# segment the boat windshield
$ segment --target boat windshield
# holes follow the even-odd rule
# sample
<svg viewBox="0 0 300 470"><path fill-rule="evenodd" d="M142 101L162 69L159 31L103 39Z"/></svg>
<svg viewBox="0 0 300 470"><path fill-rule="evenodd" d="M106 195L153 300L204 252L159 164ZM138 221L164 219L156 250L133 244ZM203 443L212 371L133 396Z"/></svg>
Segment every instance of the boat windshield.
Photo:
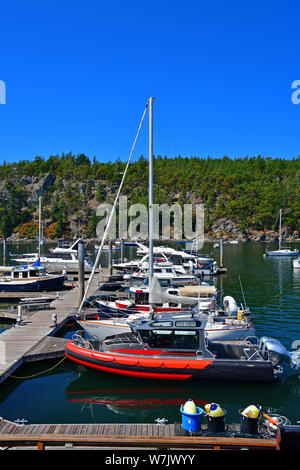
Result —
<svg viewBox="0 0 300 470"><path fill-rule="evenodd" d="M196 330L174 330L160 329L156 330L155 329L151 330L140 330L140 334L143 342L148 344L150 348L164 348L187 349L199 349L199 332Z"/></svg>

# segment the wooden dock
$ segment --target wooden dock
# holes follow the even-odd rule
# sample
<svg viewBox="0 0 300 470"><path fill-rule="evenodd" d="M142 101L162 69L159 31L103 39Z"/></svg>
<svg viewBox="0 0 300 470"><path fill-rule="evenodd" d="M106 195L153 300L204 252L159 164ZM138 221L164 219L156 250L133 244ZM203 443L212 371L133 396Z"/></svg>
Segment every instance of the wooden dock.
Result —
<svg viewBox="0 0 300 470"><path fill-rule="evenodd" d="M0 384L16 371L21 365L29 360L39 360L57 357L63 355L62 341L58 347L58 337L55 343L45 338L52 337L67 323L69 318L74 316L77 312L79 304L79 290L77 286L72 289L60 292L59 297L51 302L51 308L32 311L28 314L23 316L21 324L13 327L1 333L0 340ZM99 282L102 283L107 281L108 277L108 273L107 269L102 268L101 272L93 279L88 296L93 294L96 290ZM53 315L56 315L57 327L53 323Z"/></svg>
<svg viewBox="0 0 300 470"><path fill-rule="evenodd" d="M47 296L47 297L55 299L56 297L56 293L54 292L48 292L44 291L40 292L10 292L0 291L0 299L15 299L17 300L21 298L36 298L43 297Z"/></svg>
<svg viewBox="0 0 300 470"><path fill-rule="evenodd" d="M165 425L151 424L53 424L38 424L20 425L0 418L0 446L30 448L35 447L38 451L60 446L60 448L66 446L70 447L123 448L174 449L192 449L196 450L209 449L219 450L224 449L277 450L277 442L275 438L271 439L228 437L204 436L188 435L178 423Z"/></svg>

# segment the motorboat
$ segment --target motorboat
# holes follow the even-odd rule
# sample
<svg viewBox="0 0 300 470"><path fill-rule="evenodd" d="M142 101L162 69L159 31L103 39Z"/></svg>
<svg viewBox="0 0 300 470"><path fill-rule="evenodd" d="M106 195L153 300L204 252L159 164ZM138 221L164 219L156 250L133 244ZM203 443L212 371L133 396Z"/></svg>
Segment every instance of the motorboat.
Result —
<svg viewBox="0 0 300 470"><path fill-rule="evenodd" d="M41 264L46 267L50 268L69 269L78 269L79 265L78 255L71 252L55 252L51 251L45 255L41 255L39 259ZM25 265L32 264L38 259L38 253L29 253L27 254L22 254L17 258L13 258L12 261L16 262L21 265ZM86 269L92 269L93 265L92 261L88 258L85 258L84 263Z"/></svg>
<svg viewBox="0 0 300 470"><path fill-rule="evenodd" d="M80 239L78 239L72 243L67 240L59 240L57 246L54 248L49 250L48 254L42 253L25 253L17 256L11 260L21 265L27 265L34 264L38 258L41 265L49 268L68 269L73 269L78 270L79 266L78 253L78 243ZM87 253L84 261L85 269L89 270L93 267L93 263Z"/></svg>
<svg viewBox="0 0 300 470"><path fill-rule="evenodd" d="M282 245L282 233L281 235L282 230L281 225L282 227L282 209L280 209L279 214L279 234L278 249L276 250L266 250L266 255L271 256L298 256L299 254L299 250L292 250L288 248L283 248Z"/></svg>
<svg viewBox="0 0 300 470"><path fill-rule="evenodd" d="M163 291L159 284L158 279L154 277L150 287L144 286L127 289L131 294L131 298L123 299L118 299L114 301L104 300L94 300L94 304L98 307L98 314L89 314L89 310L82 316L77 319L77 323L88 333L99 340L103 340L107 336L130 330L130 323L136 319L148 319L152 314L157 318L162 315L177 315L177 318L194 318L206 312L208 320L206 334L211 339L240 339L255 333L251 321L251 313L249 309L239 308L233 297L227 296L223 298L224 310L219 308L215 301L217 292L215 286L190 286L180 289L169 288Z"/></svg>
<svg viewBox="0 0 300 470"><path fill-rule="evenodd" d="M299 373L300 363L300 351L290 352L276 339L268 337L250 337L240 341L210 341L205 334L207 319L203 317L183 319L177 317L163 316L158 319L154 318L137 320L130 324L130 332L108 337L102 341L95 340L84 333L75 333L65 348L66 357L79 364L98 371L131 377L167 380L184 380L195 379L209 381L213 380L222 381L255 382L271 383L277 380L284 380L291 376Z"/></svg>
<svg viewBox="0 0 300 470"><path fill-rule="evenodd" d="M193 270L193 266L185 266L183 262L181 257L176 255L172 255L168 257L163 253L156 253L153 257L153 262L162 266L172 266L178 274L186 274ZM144 267L149 267L149 254L146 254L140 259L133 260L129 261L125 261L117 263L113 263L113 267L118 270L126 274L129 274Z"/></svg>
<svg viewBox="0 0 300 470"><path fill-rule="evenodd" d="M193 249L189 251L185 250L177 250L168 246L161 245L163 246L153 246L153 258L159 258L161 261L166 260L172 263L177 266L181 266L187 270L191 271L193 270L199 274L203 273L203 275L213 275L217 274L218 267L217 263L210 255L206 255L198 254L198 252ZM143 261L145 259L145 255L149 254L149 248L141 243L138 243L137 255L144 255ZM138 266L141 265L137 261ZM118 265L114 266L118 269Z"/></svg>
<svg viewBox="0 0 300 470"><path fill-rule="evenodd" d="M59 290L63 288L66 277L65 273L57 275L47 273L46 268L37 265L25 266L9 266L11 267L4 266L0 267L0 291L12 292L13 291L42 291Z"/></svg>
<svg viewBox="0 0 300 470"><path fill-rule="evenodd" d="M174 267L172 263L153 263L153 274L159 279L163 279L171 281L173 285L183 285L193 283L196 279L193 274L184 273L180 274L176 272ZM138 281L147 279L149 276L149 263L145 262L139 269L132 273L124 274L123 279L127 281Z"/></svg>

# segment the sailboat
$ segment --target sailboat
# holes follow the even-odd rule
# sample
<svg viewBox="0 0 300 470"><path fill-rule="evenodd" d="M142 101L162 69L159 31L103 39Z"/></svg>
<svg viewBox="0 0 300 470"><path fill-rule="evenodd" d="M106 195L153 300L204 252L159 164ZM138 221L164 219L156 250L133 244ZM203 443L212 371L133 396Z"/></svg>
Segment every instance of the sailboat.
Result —
<svg viewBox="0 0 300 470"><path fill-rule="evenodd" d="M282 209L280 209L279 214L279 243L278 250L274 250L270 251L271 250L266 250L266 254L270 256L296 256L300 253L299 252L298 250L291 250L287 248L283 248L282 245L282 233L281 235L282 226L281 228L282 222Z"/></svg>

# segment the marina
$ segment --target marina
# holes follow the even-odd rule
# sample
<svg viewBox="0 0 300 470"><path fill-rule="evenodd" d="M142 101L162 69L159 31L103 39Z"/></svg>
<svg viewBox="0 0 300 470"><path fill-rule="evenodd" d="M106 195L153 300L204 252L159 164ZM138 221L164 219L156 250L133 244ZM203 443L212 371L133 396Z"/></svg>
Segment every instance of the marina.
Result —
<svg viewBox="0 0 300 470"><path fill-rule="evenodd" d="M0 451L10 458L35 449L34 456L46 456L48 451L54 451L96 450L96 463L134 468L148 464L171 468L188 464L203 468L203 457L212 456L209 466L216 467L216 457L228 457L232 466L240 452L244 466L251 454L258 466L262 455L287 458L284 451L300 451L300 167L299 144L300 76L296 77L299 35L299 2L250 2L162 2L92 2L6 2L2 3L0 101Z"/></svg>
<svg viewBox="0 0 300 470"><path fill-rule="evenodd" d="M83 371L81 366L67 364L64 358L65 346L79 326L74 319L78 304L78 287L59 293L59 300L52 294L54 311L34 311L29 319L39 326L32 329L25 316L23 325L11 329L12 343L6 342L8 348L20 343L11 361L19 360L2 370L4 380L0 387L10 389L13 396L22 383L36 387L40 380L49 382L49 391L54 390L51 384L54 380L58 388L71 380L66 389L65 397L60 404L55 394L45 398L48 404L48 416L36 414L26 398L28 412L20 411L16 401L12 409L8 396L0 407L0 414L6 424L6 433L0 430L3 445L30 448L63 448L71 442L74 448L113 447L157 448L162 447L174 449L180 444L187 448L239 448L243 446L250 448L276 449L277 443L274 435L271 440L228 436L185 436L183 441L179 412L180 403L191 396L202 406L211 396L214 401L223 402L228 412L227 420L228 426L236 421L236 404L254 401L261 403L268 412L277 412L288 417L295 425L299 420L297 398L298 388L293 378L282 387L278 384L270 385L263 389L261 385L234 385L235 393L230 385L223 383L221 393L211 384L201 383L201 394L195 383L170 388L164 381L158 385L137 382L133 379L126 379L126 386L121 376L109 378L104 372L99 385L98 372ZM268 262L273 273L270 277L271 294L279 294L276 308L285 308L285 319L273 313L272 334L289 347L289 338L297 339L298 319L291 314L297 304L290 304L285 294L284 286L292 281L297 289L299 281L292 269L291 260L279 260L280 266L274 264L276 259L260 258L259 254L263 246L240 246L238 256L246 249L247 257L257 252L256 265L250 265L245 290L248 304L260 309L256 315L255 328L262 334L270 330L268 320L264 327L264 319L268 319L268 310L261 309L255 300L257 295L256 280L258 271L263 275L263 267L268 270ZM227 289L230 284L233 295L238 299L241 295L239 283L234 281L239 265L237 256L231 263L227 263L231 275L218 278L217 288ZM101 268L101 286L109 281L108 268ZM67 336L60 337L60 333L68 323L74 324ZM159 426L154 422L158 416L167 418L166 426ZM14 420L25 418L32 423L16 427ZM99 273L93 281L91 293L99 289ZM52 312L58 313L57 326L52 325ZM108 283L108 289L117 288L117 283ZM32 441L25 440L28 433L32 436ZM107 290L106 294L113 295L113 290ZM268 301L269 297L264 299L264 306ZM112 277L118 273L114 269ZM284 320L285 328L280 327ZM28 333L24 339L26 328Z"/></svg>
<svg viewBox="0 0 300 470"><path fill-rule="evenodd" d="M78 239L68 247L58 246L50 251L56 260L70 249L78 267L77 280L75 285L76 268L71 268L74 277L69 278L68 267L61 264L55 267L63 269L62 273L48 274L49 260L41 256L40 231L38 253L21 256L21 266L2 267L1 290L57 291L55 299L21 298L17 308L16 323L2 331L0 341L0 386L12 381L25 381L57 372L64 367L79 368L78 379L82 386L75 394L75 401L89 406L94 420L93 405L101 404L118 413L124 404L123 399L115 401L106 396L99 399L97 390L91 398L86 396L86 382L81 380L85 370L96 375L97 384L106 375L113 375L118 382L126 379L126 384L137 381L147 388L146 382L157 383L157 389L161 394L160 383L188 383L188 391L198 383L202 390L208 385L219 382L233 384L276 387L298 378L300 367L300 351L272 336L269 329L264 335L257 335L251 301L245 294L245 286L241 279L242 268L234 277L238 280L240 301L236 301L232 289L226 290L222 278L229 272L221 236L218 246L220 257L219 265L213 255L198 253L198 239L194 240L190 249L176 250L169 246L155 246L154 241L152 126L153 128L153 98L149 98L140 124L140 128L148 107L149 117L149 179L148 198L149 220L149 247L138 242L134 255L128 262L124 258L124 240L119 241L121 260L115 261L118 252L111 240L105 244L130 161L130 155L99 246L94 248L95 260L86 262L86 249L82 239ZM214 450L229 447L268 448L267 439L272 436L270 447L280 450L281 434L286 432L290 446L299 433L299 426L293 424L288 432L286 423L291 424L290 418L264 409L263 405L257 404L257 417L240 413L240 429L235 429L226 424L227 409L223 412L220 406L221 400L200 400L206 409L195 406L191 413L183 413L183 396L181 396L181 425L177 426L178 415L170 425L167 418L156 418L157 430L143 418L142 433L133 425L105 423L103 415L95 436L87 423L75 424L78 435L66 424L49 425L56 438L43 433L38 424L21 427L32 439L27 441L13 424L5 420L0 438L4 442L36 444L38 449L45 449L45 442L54 444L70 442L78 444L95 442L99 445L130 445L173 448L180 445L184 448L213 446ZM214 430L211 436L209 413L205 407L212 405L220 409L224 420L222 429ZM36 365L57 359L57 364L36 373L24 375L19 371L32 364ZM138 400L128 398L134 412L145 405L141 396ZM208 419L208 428L199 435L193 435L193 431L200 431L202 413ZM68 386L66 390L67 400L74 404L74 390ZM60 284L46 284L45 277L60 280ZM66 280L72 281L71 288L60 293ZM155 411L155 403L166 404L151 397L149 403ZM239 244L229 243L234 251L237 255ZM85 266L92 270L86 282ZM245 419L250 419L247 430L243 427ZM31 282L31 277L38 277L38 284ZM67 333L64 327L71 323L72 327ZM265 426L264 433L259 430L259 417L261 426ZM263 424L262 416L267 417L267 425ZM103 256L107 262L103 269ZM190 394L187 403L193 401ZM130 414L125 412L126 422ZM44 277L39 280L41 270Z"/></svg>

